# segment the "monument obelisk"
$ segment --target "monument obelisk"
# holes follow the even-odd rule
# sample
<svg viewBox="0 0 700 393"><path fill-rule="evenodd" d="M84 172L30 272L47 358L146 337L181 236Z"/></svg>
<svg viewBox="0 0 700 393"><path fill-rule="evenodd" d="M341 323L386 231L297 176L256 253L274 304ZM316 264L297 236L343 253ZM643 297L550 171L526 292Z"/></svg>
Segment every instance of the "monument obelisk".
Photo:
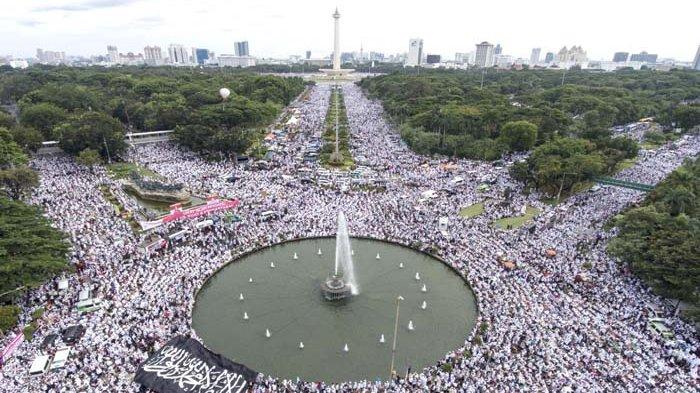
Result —
<svg viewBox="0 0 700 393"><path fill-rule="evenodd" d="M332 64L334 72L338 72L341 68L340 63L340 54L339 27L339 23L340 15L338 10L336 6L336 9L333 15L334 21L334 45L333 60Z"/></svg>
<svg viewBox="0 0 700 393"><path fill-rule="evenodd" d="M341 69L340 48L340 28L339 24L340 14L337 8L333 14L334 22L334 41L332 63L332 69L321 69L320 71L331 77L335 79L336 78L353 72L354 69Z"/></svg>

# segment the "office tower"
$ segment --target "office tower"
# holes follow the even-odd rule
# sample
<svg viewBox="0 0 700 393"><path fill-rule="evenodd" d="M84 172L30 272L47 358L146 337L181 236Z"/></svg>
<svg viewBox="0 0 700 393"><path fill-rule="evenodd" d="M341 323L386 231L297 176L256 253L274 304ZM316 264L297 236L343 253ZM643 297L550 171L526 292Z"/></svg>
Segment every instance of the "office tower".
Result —
<svg viewBox="0 0 700 393"><path fill-rule="evenodd" d="M422 60L423 54L423 40L419 38L413 38L415 39L410 39L409 44L409 49L408 56L406 61L406 65L411 66L416 66L420 65Z"/></svg>
<svg viewBox="0 0 700 393"><path fill-rule="evenodd" d="M248 41L242 41L240 42L235 42L234 44L235 48L235 55L238 56L249 56L249 50Z"/></svg>
<svg viewBox="0 0 700 393"><path fill-rule="evenodd" d="M192 55L194 62L195 63L201 65L205 64L210 58L209 55L210 51L208 49L204 48L192 48Z"/></svg>
<svg viewBox="0 0 700 393"><path fill-rule="evenodd" d="M547 52L544 62L548 64L553 62L555 56L553 52Z"/></svg>
<svg viewBox="0 0 700 393"><path fill-rule="evenodd" d="M629 56L629 53L627 52L615 52L613 58L612 62L626 62Z"/></svg>
<svg viewBox="0 0 700 393"><path fill-rule="evenodd" d="M700 44L697 49L693 65L693 69L698 70L700 70Z"/></svg>
<svg viewBox="0 0 700 393"><path fill-rule="evenodd" d="M531 52L530 61L529 63L532 67L533 66L539 63L541 48L533 48Z"/></svg>
<svg viewBox="0 0 700 393"><path fill-rule="evenodd" d="M161 47L157 46L145 46L144 49L144 60L147 65L161 65L164 63L163 60Z"/></svg>
<svg viewBox="0 0 700 393"><path fill-rule="evenodd" d="M109 45L108 47L107 45L108 58L109 62L116 64L119 63L119 55L118 50L116 46Z"/></svg>
<svg viewBox="0 0 700 393"><path fill-rule="evenodd" d="M494 49L494 55L498 55L502 54L502 48L500 44L497 44Z"/></svg>
<svg viewBox="0 0 700 393"><path fill-rule="evenodd" d="M481 43L476 45L475 64L478 67L489 67L493 66L494 46L485 41Z"/></svg>
<svg viewBox="0 0 700 393"><path fill-rule="evenodd" d="M307 60L311 58L311 54L312 52L308 50L307 50L305 54L305 57Z"/></svg>
<svg viewBox="0 0 700 393"><path fill-rule="evenodd" d="M168 48L169 56L169 60L171 64L178 65L189 65L190 63L189 56L186 49L183 45L179 44L170 44Z"/></svg>
<svg viewBox="0 0 700 393"><path fill-rule="evenodd" d="M650 54L645 51L643 51L637 54L632 54L630 57L630 61L635 62L652 63L656 63L658 56L657 54Z"/></svg>
<svg viewBox="0 0 700 393"><path fill-rule="evenodd" d="M437 64L441 62L441 55L429 54L426 57L426 63L429 64Z"/></svg>

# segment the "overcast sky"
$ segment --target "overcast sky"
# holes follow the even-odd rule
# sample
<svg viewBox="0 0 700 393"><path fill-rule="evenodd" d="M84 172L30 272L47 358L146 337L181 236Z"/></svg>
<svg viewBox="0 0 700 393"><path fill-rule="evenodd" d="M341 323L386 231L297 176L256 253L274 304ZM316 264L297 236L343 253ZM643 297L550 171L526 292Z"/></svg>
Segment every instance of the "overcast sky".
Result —
<svg viewBox="0 0 700 393"><path fill-rule="evenodd" d="M332 13L336 3L341 14L341 50L346 51L377 51L389 54L407 51L409 38L416 37L424 38L424 52L454 58L454 52L473 52L475 43L483 41L502 44L505 54L528 58L532 47L542 47L542 53L559 50L563 46L582 45L591 59L611 60L615 51L638 52L642 50L686 61L691 61L700 43L700 0L499 0L468 1L464 0L396 1L368 0L199 0L195 1L173 0L2 0L0 16L0 54L11 54L17 57L35 56L36 48L63 51L70 55L105 54L107 44L116 45L120 52L142 52L145 45L159 45L164 49L171 43L207 48L219 54L234 52L233 41L249 40L251 55L259 57L283 57L311 50L313 57L323 57L332 51Z"/></svg>

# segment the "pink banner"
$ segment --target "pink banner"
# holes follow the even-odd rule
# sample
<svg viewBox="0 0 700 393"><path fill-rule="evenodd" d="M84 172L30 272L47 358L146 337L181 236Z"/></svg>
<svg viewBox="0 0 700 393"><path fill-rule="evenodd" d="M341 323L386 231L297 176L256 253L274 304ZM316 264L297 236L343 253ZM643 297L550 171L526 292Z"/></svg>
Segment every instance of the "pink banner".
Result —
<svg viewBox="0 0 700 393"><path fill-rule="evenodd" d="M199 206L182 211L181 204L175 204L171 206L171 213L162 218L162 222L166 223L181 219L190 219L206 215L220 211L234 208L241 203L237 200L221 200L216 198L212 198L204 205Z"/></svg>
<svg viewBox="0 0 700 393"><path fill-rule="evenodd" d="M21 344L24 340L24 336L21 332L16 335L8 345L2 352L0 356L0 365L4 364L11 355Z"/></svg>

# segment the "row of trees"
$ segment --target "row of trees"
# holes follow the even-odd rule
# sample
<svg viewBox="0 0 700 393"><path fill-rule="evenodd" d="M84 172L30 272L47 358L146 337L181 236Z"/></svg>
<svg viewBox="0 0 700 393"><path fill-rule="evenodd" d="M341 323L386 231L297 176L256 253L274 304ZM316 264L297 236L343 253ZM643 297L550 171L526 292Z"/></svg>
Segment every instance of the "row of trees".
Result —
<svg viewBox="0 0 700 393"><path fill-rule="evenodd" d="M381 99L387 112L400 127L402 136L409 146L421 154L438 154L495 161L506 153L535 149L528 159L514 168L513 175L552 195L569 192L583 181L614 171L620 161L634 157L638 149L636 143L624 138L612 138L610 127L636 121L643 117L654 117L669 131L673 126L689 129L700 123L700 106L695 101L700 95L700 73L689 71L655 72L651 71L620 71L612 73L598 73L576 70L568 71L562 85L562 70L501 71L497 70L479 71L421 70L420 74L400 72L363 80L359 83L371 96Z"/></svg>
<svg viewBox="0 0 700 393"><path fill-rule="evenodd" d="M16 325L19 309L10 303L25 290L38 285L68 268L67 259L68 245L64 240L64 235L56 229L52 228L48 220L44 218L40 209L23 203L20 199L24 197L37 185L39 180L36 172L27 166L28 160L27 154L13 138L13 134L4 126L13 124L4 123L0 128L0 295L0 336Z"/></svg>
<svg viewBox="0 0 700 393"><path fill-rule="evenodd" d="M660 295L688 302L695 307L694 318L700 317L700 267L700 179L700 159L686 161L683 166L674 171L649 194L641 206L632 208L613 221L619 230L618 236L609 243L608 250L628 264L632 270Z"/></svg>
<svg viewBox="0 0 700 393"><path fill-rule="evenodd" d="M198 131L196 136L177 138L190 147L221 151L235 151L248 145L244 130L268 121L303 90L305 84L301 78L284 78L270 75L262 76L239 70L193 70L189 69L128 67L120 69L51 67L32 67L26 70L15 70L0 73L0 101L17 106L19 114L18 123L8 114L0 114L0 125L13 129L14 139L25 148L36 149L43 140L58 140L62 148L72 154L77 154L87 148L97 151L106 158L108 151L115 157L126 147L121 140L125 131L147 131L179 128ZM218 93L219 87L227 86L232 92L224 108ZM207 142L213 134L217 141ZM188 143L193 139L203 143Z"/></svg>

